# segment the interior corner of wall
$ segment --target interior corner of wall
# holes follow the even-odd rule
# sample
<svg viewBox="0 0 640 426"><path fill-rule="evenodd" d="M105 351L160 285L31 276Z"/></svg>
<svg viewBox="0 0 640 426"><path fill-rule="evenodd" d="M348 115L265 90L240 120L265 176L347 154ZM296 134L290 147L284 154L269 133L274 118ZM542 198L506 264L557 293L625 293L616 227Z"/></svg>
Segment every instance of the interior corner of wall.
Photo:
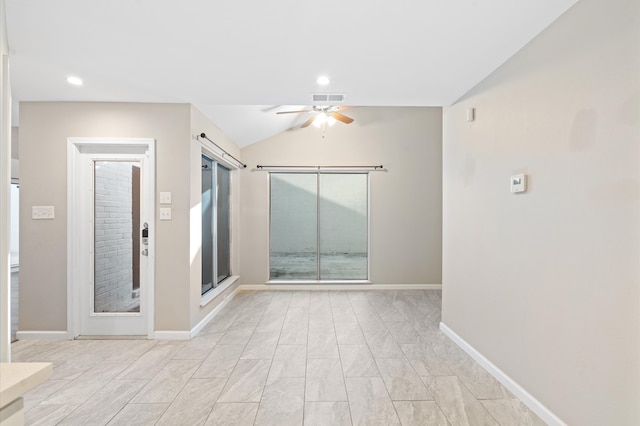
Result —
<svg viewBox="0 0 640 426"><path fill-rule="evenodd" d="M14 158L11 161L11 178L14 179L19 179L19 160Z"/></svg>

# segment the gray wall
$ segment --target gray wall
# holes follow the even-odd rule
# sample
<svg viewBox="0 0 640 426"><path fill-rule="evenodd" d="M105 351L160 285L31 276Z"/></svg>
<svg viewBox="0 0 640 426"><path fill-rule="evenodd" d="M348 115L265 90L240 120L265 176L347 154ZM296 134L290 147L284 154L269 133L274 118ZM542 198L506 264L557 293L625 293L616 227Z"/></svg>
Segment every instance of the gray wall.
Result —
<svg viewBox="0 0 640 426"><path fill-rule="evenodd" d="M345 112L356 120L348 126L341 123L326 129L326 136L322 139L322 130L312 126L304 129L294 129L242 149L243 161L249 165L242 175L241 281L247 284L262 284L268 279L269 219L268 173L255 171L256 164L283 165L366 165L383 164L387 170L382 172L372 172L370 176L371 264L371 280L376 284L441 284L442 158L442 109L435 108L404 107L400 108L360 107Z"/></svg>
<svg viewBox="0 0 640 426"><path fill-rule="evenodd" d="M19 158L19 128L17 127L12 127L11 130L11 158L14 159L18 160Z"/></svg>
<svg viewBox="0 0 640 426"><path fill-rule="evenodd" d="M186 104L24 102L20 104L20 157L21 161L20 244L21 249L19 327L20 331L66 331L67 307L67 211L67 137L130 137L155 138L157 146L156 191L172 191L172 221L160 221L156 218L155 330L189 330L189 289L190 163L189 153L190 135L190 106ZM32 221L30 214L32 205L52 205L55 209L55 220Z"/></svg>
<svg viewBox="0 0 640 426"><path fill-rule="evenodd" d="M640 125L640 16L638 0L582 0L515 56L453 106L445 108L443 125L444 167L443 322L569 425L640 425L640 290ZM509 193L509 176L521 172L529 174L529 192L517 195ZM477 121L468 124L465 119L465 110L475 106Z"/></svg>
<svg viewBox="0 0 640 426"><path fill-rule="evenodd" d="M21 178L21 211L20 236L21 252L20 291L20 331L66 331L66 202L66 157L68 137L135 137L156 139L156 192L172 192L172 221L159 221L156 213L155 331L189 331L210 313L237 285L230 288L206 306L200 307L201 256L200 251L201 220L200 215L200 143L191 136L204 132L238 159L240 150L196 109L187 104L44 102L22 102L21 107L20 136L20 157L23 162ZM240 172L234 172L235 187L232 196L233 234L239 235ZM53 221L33 221L30 217L31 205L54 205L56 217ZM238 271L238 239L232 241L233 260L232 269Z"/></svg>
<svg viewBox="0 0 640 426"><path fill-rule="evenodd" d="M11 179L19 179L19 127L12 127L11 130Z"/></svg>
<svg viewBox="0 0 640 426"><path fill-rule="evenodd" d="M191 328L195 327L240 285L238 281L205 306L200 306L201 300L202 265L201 239L202 231L201 202L201 162L202 146L201 142L192 137L189 152L190 165L189 174L190 184L188 193L190 209L190 245L187 251L190 263L189 295L190 303L190 324ZM240 219L240 200L242 176L245 171L236 169L231 171L231 274L236 275L240 274L239 259L239 238L241 226ZM241 159L240 149L230 140L210 121L199 111L191 105L190 123L191 135L198 135L204 133L217 144L236 158ZM215 153L220 152L205 139L204 144Z"/></svg>

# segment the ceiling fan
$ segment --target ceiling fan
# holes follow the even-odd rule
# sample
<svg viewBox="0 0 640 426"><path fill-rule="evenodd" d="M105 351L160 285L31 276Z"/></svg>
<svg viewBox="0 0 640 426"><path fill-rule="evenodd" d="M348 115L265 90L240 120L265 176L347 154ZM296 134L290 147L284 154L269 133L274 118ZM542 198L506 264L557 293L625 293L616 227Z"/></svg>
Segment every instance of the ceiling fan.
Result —
<svg viewBox="0 0 640 426"><path fill-rule="evenodd" d="M313 114L313 116L303 123L301 127L302 128L308 127L309 125L313 124L319 127L325 124L333 125L337 120L346 124L353 123L354 119L339 112L338 111L342 108L338 106L322 105L314 105L312 109L292 111L280 111L275 114L289 114L306 113Z"/></svg>

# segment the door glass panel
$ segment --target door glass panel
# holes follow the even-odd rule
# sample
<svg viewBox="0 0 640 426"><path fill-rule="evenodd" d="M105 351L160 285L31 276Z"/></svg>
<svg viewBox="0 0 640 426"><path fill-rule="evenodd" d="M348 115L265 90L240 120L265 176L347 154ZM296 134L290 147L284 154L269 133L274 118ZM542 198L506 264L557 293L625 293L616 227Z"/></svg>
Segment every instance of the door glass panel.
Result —
<svg viewBox="0 0 640 426"><path fill-rule="evenodd" d="M140 162L120 161L94 161L94 279L94 313L133 312L140 312L140 290L139 285L140 251Z"/></svg>
<svg viewBox="0 0 640 426"><path fill-rule="evenodd" d="M213 202L214 174L213 161L206 157L202 156L201 191L202 217L202 282L201 295L214 288L213 275L214 266L213 263L213 252L214 248L213 243L214 239L213 230Z"/></svg>
<svg viewBox="0 0 640 426"><path fill-rule="evenodd" d="M270 178L271 192L270 255L270 279L276 280L299 279L317 280L317 174L271 173Z"/></svg>
<svg viewBox="0 0 640 426"><path fill-rule="evenodd" d="M217 244L217 277L216 284L222 282L225 278L229 277L231 272L230 263L230 170L217 163L217 174L216 178L217 184L216 202Z"/></svg>
<svg viewBox="0 0 640 426"><path fill-rule="evenodd" d="M367 185L368 174L363 173L345 174L335 174L328 173L319 175L319 206L320 270L320 280L338 279L343 280L362 280L367 279L368 264L367 259L368 244L367 201L368 192Z"/></svg>

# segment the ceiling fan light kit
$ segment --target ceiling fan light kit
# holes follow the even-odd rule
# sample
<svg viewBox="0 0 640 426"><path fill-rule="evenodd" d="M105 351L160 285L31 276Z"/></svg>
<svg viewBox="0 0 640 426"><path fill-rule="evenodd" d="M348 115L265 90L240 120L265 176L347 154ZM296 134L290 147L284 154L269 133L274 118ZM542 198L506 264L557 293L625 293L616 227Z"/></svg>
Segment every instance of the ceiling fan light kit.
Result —
<svg viewBox="0 0 640 426"><path fill-rule="evenodd" d="M337 121L333 116L326 113L321 113L316 116L313 120L313 125L316 127L320 128L322 125L327 124L332 127L336 122Z"/></svg>

